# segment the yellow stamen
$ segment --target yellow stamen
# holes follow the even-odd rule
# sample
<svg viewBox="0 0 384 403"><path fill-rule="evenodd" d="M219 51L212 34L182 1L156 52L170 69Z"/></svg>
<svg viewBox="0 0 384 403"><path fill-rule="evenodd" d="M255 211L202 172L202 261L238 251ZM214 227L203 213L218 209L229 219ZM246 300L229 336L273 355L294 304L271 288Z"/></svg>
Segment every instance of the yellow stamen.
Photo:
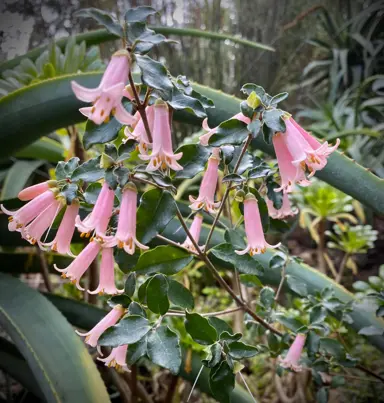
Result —
<svg viewBox="0 0 384 403"><path fill-rule="evenodd" d="M111 117L107 116L104 121L104 123L108 123L110 119L110 118Z"/></svg>
<svg viewBox="0 0 384 403"><path fill-rule="evenodd" d="M13 220L13 216L9 216L8 219L9 222L12 222Z"/></svg>
<svg viewBox="0 0 384 403"><path fill-rule="evenodd" d="M101 118L104 114L104 109L102 109L100 113Z"/></svg>
<svg viewBox="0 0 384 403"><path fill-rule="evenodd" d="M94 113L96 108L95 107L94 105L91 109L91 113Z"/></svg>

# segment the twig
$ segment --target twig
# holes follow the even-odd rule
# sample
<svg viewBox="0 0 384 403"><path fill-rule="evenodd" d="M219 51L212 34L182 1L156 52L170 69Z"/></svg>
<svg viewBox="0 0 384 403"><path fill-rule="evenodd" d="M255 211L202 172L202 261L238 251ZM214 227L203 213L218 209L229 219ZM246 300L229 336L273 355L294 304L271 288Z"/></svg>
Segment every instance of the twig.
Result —
<svg viewBox="0 0 384 403"><path fill-rule="evenodd" d="M283 286L285 279L286 272L286 268L288 263L288 257L284 265L283 266L281 274L281 278L276 294L274 299L276 303L277 302Z"/></svg>
<svg viewBox="0 0 384 403"><path fill-rule="evenodd" d="M130 369L131 369L131 380L130 387L132 394L132 403L137 403L137 369L136 365L132 365Z"/></svg>
<svg viewBox="0 0 384 403"><path fill-rule="evenodd" d="M139 382L137 382L137 394L143 402L144 403L153 403L153 401L151 397L148 394L143 385ZM131 383L131 377L129 373L128 372L124 372L122 375L122 376L126 382L130 385Z"/></svg>
<svg viewBox="0 0 384 403"><path fill-rule="evenodd" d="M384 377L376 373L360 364L358 364L357 363L356 368L366 373L379 380L383 383L384 383Z"/></svg>
<svg viewBox="0 0 384 403"><path fill-rule="evenodd" d="M121 401L124 403L131 403L131 392L127 384L122 380L120 376L114 369L108 368L108 371L110 375L112 381L118 390L120 394Z"/></svg>
<svg viewBox="0 0 384 403"><path fill-rule="evenodd" d="M204 317L219 316L224 316L235 312L242 311L243 309L243 307L238 307L230 309L214 312L203 313L200 315ZM166 315L167 316L185 316L185 312L176 310L169 310Z"/></svg>
<svg viewBox="0 0 384 403"><path fill-rule="evenodd" d="M344 256L340 265L339 271L335 280L338 283L340 283L342 279L346 265L347 262L350 256L350 255L347 251Z"/></svg>
<svg viewBox="0 0 384 403"><path fill-rule="evenodd" d="M172 375L171 381L168 387L168 391L166 396L164 400L164 403L172 403L175 391L176 391L176 389L179 378L177 375Z"/></svg>
<svg viewBox="0 0 384 403"><path fill-rule="evenodd" d="M45 286L48 292L51 293L53 292L53 288L49 275L49 270L47 262L43 251L38 248L37 249L37 253L39 257L41 265L41 270Z"/></svg>
<svg viewBox="0 0 384 403"><path fill-rule="evenodd" d="M89 269L88 286L89 290L94 290L98 287L99 277L99 268L98 261L96 260L91 263ZM96 305L98 300L98 295L96 294L88 294L88 297L87 302L90 304Z"/></svg>
<svg viewBox="0 0 384 403"><path fill-rule="evenodd" d="M156 237L161 240L169 244L178 248L186 251L195 255L197 255L198 254L193 251L191 251L191 250L184 247L180 244L174 241L159 234Z"/></svg>

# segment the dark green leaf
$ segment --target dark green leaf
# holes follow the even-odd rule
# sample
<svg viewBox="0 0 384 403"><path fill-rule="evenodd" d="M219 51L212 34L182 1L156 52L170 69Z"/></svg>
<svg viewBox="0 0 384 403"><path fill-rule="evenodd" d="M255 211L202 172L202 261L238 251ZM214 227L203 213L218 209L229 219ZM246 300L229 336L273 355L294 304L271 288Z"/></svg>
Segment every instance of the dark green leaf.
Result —
<svg viewBox="0 0 384 403"><path fill-rule="evenodd" d="M141 303L146 304L147 300L147 287L152 277L150 277L142 284L141 284L138 290L138 298Z"/></svg>
<svg viewBox="0 0 384 403"><path fill-rule="evenodd" d="M117 295L113 296L107 301L109 306L112 308L116 306L117 305L122 305L125 309L126 307L127 309L131 302L131 300L127 295L121 294L123 295Z"/></svg>
<svg viewBox="0 0 384 403"><path fill-rule="evenodd" d="M237 174L242 174L248 169L252 167L254 163L254 159L252 155L247 151L246 151L237 170ZM235 167L242 152L242 146L238 146L234 148L233 157L229 164L229 171L233 171Z"/></svg>
<svg viewBox="0 0 384 403"><path fill-rule="evenodd" d="M163 274L158 274L153 276L148 285L146 290L147 294L147 304L149 309L153 312L158 314L163 315L168 311L169 307L168 295L168 291L169 287L167 279Z"/></svg>
<svg viewBox="0 0 384 403"><path fill-rule="evenodd" d="M223 361L217 368L212 368L210 374L209 382L212 393L215 398L221 403L230 403L231 401L230 395L235 385L235 376L227 362Z"/></svg>
<svg viewBox="0 0 384 403"><path fill-rule="evenodd" d="M134 295L136 287L136 273L134 272L129 274L125 282L125 285L124 290L125 294L131 297Z"/></svg>
<svg viewBox="0 0 384 403"><path fill-rule="evenodd" d="M192 293L180 283L172 279L168 279L169 286L168 295L169 300L175 305L182 308L186 309L190 309L190 310L194 308L194 299Z"/></svg>
<svg viewBox="0 0 384 403"><path fill-rule="evenodd" d="M382 327L381 329L375 326L371 326L373 325L362 328L358 333L358 334L366 336L372 336L381 335L384 333L384 329Z"/></svg>
<svg viewBox="0 0 384 403"><path fill-rule="evenodd" d="M242 114L251 119L252 119L254 112L254 108L253 108L249 105L247 101L243 101L240 103L240 107Z"/></svg>
<svg viewBox="0 0 384 403"><path fill-rule="evenodd" d="M95 183L91 183L83 194L84 199L86 202L87 203L92 205L95 204L98 197L100 193L102 185L100 183L96 182Z"/></svg>
<svg viewBox="0 0 384 403"><path fill-rule="evenodd" d="M243 143L243 142L247 137L249 133L247 128L247 124L237 119L229 119L229 120L222 122L218 127L216 132L210 137L209 141L209 145L216 147L228 144L238 145Z"/></svg>
<svg viewBox="0 0 384 403"><path fill-rule="evenodd" d="M114 171L114 167L112 167L107 169L106 170L104 176L105 180L108 185L110 189L115 190L117 190L116 189L118 185L117 178L114 174L113 171Z"/></svg>
<svg viewBox="0 0 384 403"><path fill-rule="evenodd" d="M272 97L272 99L270 101L270 105L276 105L281 102L285 100L288 96L289 94L286 92L282 92Z"/></svg>
<svg viewBox="0 0 384 403"><path fill-rule="evenodd" d="M147 56L136 55L136 61L141 71L142 82L148 86L157 90L161 91L162 96L165 100L169 99L172 93L173 85L168 75L168 71L167 70L162 63L156 61Z"/></svg>
<svg viewBox="0 0 384 403"><path fill-rule="evenodd" d="M104 147L104 152L107 156L111 158L112 161L116 161L118 154L116 146L113 144L106 144Z"/></svg>
<svg viewBox="0 0 384 403"><path fill-rule="evenodd" d="M239 341L242 337L242 335L243 334L239 333L232 334L232 329L230 332L226 331L223 331L220 335L219 339L221 340L219 341L225 341L229 343L229 344L235 341Z"/></svg>
<svg viewBox="0 0 384 403"><path fill-rule="evenodd" d="M192 261L193 257L192 255L181 249L168 245L166 246L159 246L143 253L140 257L136 267L136 271L141 274L162 273L168 275L175 274L184 268Z"/></svg>
<svg viewBox="0 0 384 403"><path fill-rule="evenodd" d="M177 193L177 191L174 187L170 178L170 177L164 175L158 172L155 172L150 175L154 182L160 186L161 186L165 188L170 188L170 189L173 193Z"/></svg>
<svg viewBox="0 0 384 403"><path fill-rule="evenodd" d="M209 368L212 368L219 364L221 360L222 354L222 348L220 344L216 343L211 346L210 347L208 355L206 359L202 360L203 365Z"/></svg>
<svg viewBox="0 0 384 403"><path fill-rule="evenodd" d="M278 192L274 191L281 186L272 180L267 180L266 184L267 186L267 193L268 199L272 201L273 203L274 208L278 210L281 209L283 202L283 191Z"/></svg>
<svg viewBox="0 0 384 403"><path fill-rule="evenodd" d="M129 9L126 13L125 16L125 20L127 23L136 22L141 22L146 21L146 20L149 16L157 13L157 11L151 7L147 6L140 6L138 7Z"/></svg>
<svg viewBox="0 0 384 403"><path fill-rule="evenodd" d="M230 164L233 159L235 150L235 147L230 145L225 146L221 147L221 151L223 158L223 163L226 165Z"/></svg>
<svg viewBox="0 0 384 403"><path fill-rule="evenodd" d="M251 83L247 83L246 85L245 83L241 89L241 90L243 93L249 96L252 92L255 92L264 104L266 99L265 95L266 93L263 87Z"/></svg>
<svg viewBox="0 0 384 403"><path fill-rule="evenodd" d="M282 269L284 266L286 262L286 258L276 254L270 259L269 264L270 269L277 270Z"/></svg>
<svg viewBox="0 0 384 403"><path fill-rule="evenodd" d="M275 356L279 353L280 347L280 342L279 338L274 334L275 333L269 332L268 337L267 335L268 346L271 351L271 355L274 356Z"/></svg>
<svg viewBox="0 0 384 403"><path fill-rule="evenodd" d="M67 184L63 187L61 192L64 196L66 200L67 205L70 205L75 198L77 198L77 192L78 188L77 184L73 183L69 183L71 184Z"/></svg>
<svg viewBox="0 0 384 403"><path fill-rule="evenodd" d="M308 295L307 287L305 283L300 280L299 278L289 275L287 275L286 278L287 283L289 288L293 291L301 296L305 296Z"/></svg>
<svg viewBox="0 0 384 403"><path fill-rule="evenodd" d="M306 346L308 354L311 357L315 356L315 354L317 354L319 350L320 340L320 336L319 336L312 330L311 329L308 333L306 341Z"/></svg>
<svg viewBox="0 0 384 403"><path fill-rule="evenodd" d="M129 347L127 351L127 364L129 365L133 365L142 357L146 356L147 352L147 334L140 339L140 340L135 343L129 345Z"/></svg>
<svg viewBox="0 0 384 403"><path fill-rule="evenodd" d="M265 123L262 125L262 129L263 137L264 141L268 144L272 144L272 139L274 132L271 128L269 128Z"/></svg>
<svg viewBox="0 0 384 403"><path fill-rule="evenodd" d="M191 313L191 314L187 312L186 315L185 326L186 330L197 343L204 345L210 345L214 343L218 340L218 336L216 331L214 327L210 324L208 320L202 316L196 313Z"/></svg>
<svg viewBox="0 0 384 403"><path fill-rule="evenodd" d="M167 191L163 191L159 189L153 189L144 193L141 199L140 206L137 212L137 237L145 244L152 240L159 232L160 234L176 214L176 207L175 202L171 194Z"/></svg>
<svg viewBox="0 0 384 403"><path fill-rule="evenodd" d="M320 338L320 345L319 347L320 351L326 354L334 357L339 360L341 360L345 358L345 352L343 347L341 343L338 341L334 339L328 338Z"/></svg>
<svg viewBox="0 0 384 403"><path fill-rule="evenodd" d="M135 267L139 259L140 255L139 249L138 251L137 249L133 255L131 255L127 254L124 250L124 249L115 248L114 254L115 256L115 260L121 270L125 273L132 271Z"/></svg>
<svg viewBox="0 0 384 403"><path fill-rule="evenodd" d="M254 356L259 353L257 348L239 341L236 341L229 344L229 353L232 358L238 360L245 358L249 358Z"/></svg>
<svg viewBox="0 0 384 403"><path fill-rule="evenodd" d="M89 160L85 162L78 167L73 171L72 177L72 181L77 181L82 180L86 182L94 182L100 179L104 176L104 170L100 168L100 156Z"/></svg>
<svg viewBox="0 0 384 403"><path fill-rule="evenodd" d="M129 179L130 172L128 168L120 166L114 168L113 173L119 186L122 188L128 183Z"/></svg>
<svg viewBox="0 0 384 403"><path fill-rule="evenodd" d="M187 95L183 93L175 87L173 87L171 99L166 102L174 109L177 110L185 110L190 113L194 114L200 118L206 118L206 113L204 108L200 101Z"/></svg>
<svg viewBox="0 0 384 403"><path fill-rule="evenodd" d="M247 179L242 176L241 175L232 173L233 174L229 174L223 177L222 182L222 183L231 182L238 184L236 183L241 183L245 181Z"/></svg>
<svg viewBox="0 0 384 403"><path fill-rule="evenodd" d="M218 245L210 250L210 254L212 254L218 259L225 265L229 264L235 267L240 273L247 274L251 274L258 275L262 274L264 270L262 266L252 257L248 254L243 255L239 255L235 253L234 246L228 243L224 243L219 245Z"/></svg>
<svg viewBox="0 0 384 403"><path fill-rule="evenodd" d="M129 140L119 146L118 151L118 155L117 162L121 162L130 158L132 152L136 150L137 146L137 142L136 141L132 139L133 140Z"/></svg>
<svg viewBox="0 0 384 403"><path fill-rule="evenodd" d="M183 166L183 170L177 171L175 177L177 179L187 179L192 178L199 173L203 171L208 160L210 153L207 148L197 144L187 144L177 149L176 153L181 152L183 153L182 158L178 161L181 166Z"/></svg>
<svg viewBox="0 0 384 403"><path fill-rule="evenodd" d="M248 172L248 175L249 179L253 179L260 178L267 176L268 176L271 171L271 169L268 164L264 163L261 163L260 165L253 168Z"/></svg>
<svg viewBox="0 0 384 403"><path fill-rule="evenodd" d="M263 285L259 278L257 276L249 274L241 274L240 277L240 282L246 286L249 287L256 287L261 288Z"/></svg>
<svg viewBox="0 0 384 403"><path fill-rule="evenodd" d="M83 137L83 141L84 147L87 151L92 145L99 144L103 144L115 140L117 137L119 132L123 125L119 122L113 116L108 123L103 123L100 125L95 124L92 120L87 120L85 132Z"/></svg>
<svg viewBox="0 0 384 403"><path fill-rule="evenodd" d="M279 109L270 109L263 112L263 118L264 124L268 126L269 128L275 132L285 132L286 128L284 120L282 117L284 115L284 111L283 111Z"/></svg>
<svg viewBox="0 0 384 403"><path fill-rule="evenodd" d="M146 318L146 313L142 306L136 302L132 301L128 308L128 314L131 315L138 315L143 317Z"/></svg>
<svg viewBox="0 0 384 403"><path fill-rule="evenodd" d="M328 388L323 387L319 389L316 394L316 402L319 403L327 403L328 401Z"/></svg>
<svg viewBox="0 0 384 403"><path fill-rule="evenodd" d="M319 323L323 323L327 315L327 312L323 307L319 306L314 306L316 307L312 308L310 315L310 324Z"/></svg>
<svg viewBox="0 0 384 403"><path fill-rule="evenodd" d="M274 303L275 293L273 289L269 287L263 287L260 293L260 303L267 309L271 308L272 307Z"/></svg>
<svg viewBox="0 0 384 403"><path fill-rule="evenodd" d="M79 164L79 159L78 157L74 157L67 161L68 162L61 161L57 164L56 168L55 173L56 180L63 180L67 178L71 178L74 171L78 166Z"/></svg>
<svg viewBox="0 0 384 403"><path fill-rule="evenodd" d="M303 323L297 319L290 317L286 317L285 315L287 314L279 314L275 316L278 322L279 322L289 329L295 332L302 327L303 327Z"/></svg>
<svg viewBox="0 0 384 403"><path fill-rule="evenodd" d="M223 332L227 332L231 334L233 333L232 329L231 328L226 321L223 320L219 318L213 316L208 318L209 323L215 328L218 336L220 337L220 336Z"/></svg>
<svg viewBox="0 0 384 403"><path fill-rule="evenodd" d="M232 245L235 249L244 249L246 245L244 238L238 231L230 229L229 229L225 231L224 238L227 243Z"/></svg>
<svg viewBox="0 0 384 403"><path fill-rule="evenodd" d="M119 22L113 17L108 13L99 9L91 7L93 8L88 8L77 11L73 16L80 17L88 17L92 18L97 21L101 25L102 25L111 33L120 37L123 37L123 30Z"/></svg>
<svg viewBox="0 0 384 403"><path fill-rule="evenodd" d="M255 119L250 123L248 124L247 128L250 133L252 133L252 137L255 138L257 137L260 132L261 128L261 123L259 119Z"/></svg>
<svg viewBox="0 0 384 403"><path fill-rule="evenodd" d="M345 385L346 381L344 377L342 375L332 376L331 387L334 388L336 388Z"/></svg>
<svg viewBox="0 0 384 403"><path fill-rule="evenodd" d="M137 315L133 315L129 316L126 316L116 325L109 328L103 333L99 339L98 344L102 346L107 346L116 347L122 345L135 343L141 339L144 335L146 335L151 328L147 319Z"/></svg>
<svg viewBox="0 0 384 403"><path fill-rule="evenodd" d="M170 370L174 375L179 373L181 362L181 352L178 335L166 326L161 326L150 332L147 337L147 353L150 360L154 363Z"/></svg>

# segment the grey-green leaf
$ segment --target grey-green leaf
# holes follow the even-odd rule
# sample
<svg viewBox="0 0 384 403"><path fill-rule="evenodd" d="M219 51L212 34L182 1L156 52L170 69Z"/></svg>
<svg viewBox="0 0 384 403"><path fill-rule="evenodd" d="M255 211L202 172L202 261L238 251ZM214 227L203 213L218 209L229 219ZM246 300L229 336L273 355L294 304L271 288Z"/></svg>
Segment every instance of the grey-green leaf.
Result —
<svg viewBox="0 0 384 403"><path fill-rule="evenodd" d="M85 162L75 169L71 177L72 181L77 181L82 180L88 182L94 182L100 179L104 176L104 170L100 168L100 156L89 160Z"/></svg>
<svg viewBox="0 0 384 403"><path fill-rule="evenodd" d="M222 122L218 127L216 132L210 137L209 141L209 145L216 147L229 144L236 145L242 144L247 137L249 133L247 128L247 124L237 119L229 119L229 120Z"/></svg>
<svg viewBox="0 0 384 403"><path fill-rule="evenodd" d="M125 20L127 23L136 22L141 22L146 21L146 20L149 16L157 13L157 12L154 8L147 6L140 6L138 7L129 9L126 13L125 16Z"/></svg>
<svg viewBox="0 0 384 403"><path fill-rule="evenodd" d="M194 308L194 301L192 293L185 287L177 281L168 278L169 287L168 292L168 297L171 302L175 305L182 308L190 310Z"/></svg>
<svg viewBox="0 0 384 403"><path fill-rule="evenodd" d="M231 369L226 361L222 361L219 367L211 369L209 382L211 391L216 399L221 403L230 403L231 401L230 395L235 385L235 376Z"/></svg>
<svg viewBox="0 0 384 403"><path fill-rule="evenodd" d="M148 335L146 333L140 340L135 343L129 345L129 347L127 351L127 364L129 365L133 365L141 358L147 354L147 339Z"/></svg>
<svg viewBox="0 0 384 403"><path fill-rule="evenodd" d="M186 330L197 343L204 345L209 345L215 343L218 339L217 331L209 322L206 318L196 313L188 313L187 311L186 315L185 326Z"/></svg>
<svg viewBox="0 0 384 403"><path fill-rule="evenodd" d="M188 144L180 147L176 152L183 152L182 158L178 161L181 166L183 166L183 170L177 171L175 178L178 179L187 179L192 178L199 173L203 171L208 160L210 153L207 148L197 144Z"/></svg>
<svg viewBox="0 0 384 403"><path fill-rule="evenodd" d="M258 354L258 350L256 347L243 343L239 341L236 341L229 344L229 353L232 358L238 360L252 357Z"/></svg>
<svg viewBox="0 0 384 403"><path fill-rule="evenodd" d="M122 127L121 123L117 121L117 119L113 117L109 121L108 123L103 123L100 125L95 124L92 120L87 120L85 132L83 138L84 149L89 149L92 145L99 144L103 144L112 141L117 138L119 131Z"/></svg>
<svg viewBox="0 0 384 403"><path fill-rule="evenodd" d="M151 279L147 287L147 304L149 309L153 312L158 314L163 315L167 312L169 308L168 291L169 285L166 277L162 274L157 274Z"/></svg>

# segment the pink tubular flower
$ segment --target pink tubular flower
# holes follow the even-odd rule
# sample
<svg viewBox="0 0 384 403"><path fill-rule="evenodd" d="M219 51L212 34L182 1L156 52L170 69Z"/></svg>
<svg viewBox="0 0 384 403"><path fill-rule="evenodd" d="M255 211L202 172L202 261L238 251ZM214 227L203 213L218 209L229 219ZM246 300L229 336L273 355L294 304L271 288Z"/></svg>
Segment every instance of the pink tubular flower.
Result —
<svg viewBox="0 0 384 403"><path fill-rule="evenodd" d="M214 198L218 180L218 168L220 161L219 148L214 148L211 156L208 161L208 165L200 186L199 195L197 199L192 196L188 196L191 203L190 208L196 211L203 209L211 214L215 214L216 210L219 206L221 202L214 202Z"/></svg>
<svg viewBox="0 0 384 403"><path fill-rule="evenodd" d="M95 294L99 293L100 295L105 294L113 295L123 293L124 289L120 290L116 288L115 282L114 269L114 265L113 248L102 248L101 256L100 275L100 281L98 287L93 291L87 291L91 294Z"/></svg>
<svg viewBox="0 0 384 403"><path fill-rule="evenodd" d="M78 215L75 220L76 226L81 233L82 238L84 236L89 237L91 232L91 231L95 230L97 235L103 236L108 226L109 221L112 214L114 199L114 191L109 188L108 184L105 181L103 185L92 212L82 221Z"/></svg>
<svg viewBox="0 0 384 403"><path fill-rule="evenodd" d="M14 211L7 210L3 205L0 205L1 210L6 214L10 216L8 219L9 222L8 227L9 231L20 231L50 205L55 201L56 191L50 189L41 194L30 201L18 210Z"/></svg>
<svg viewBox="0 0 384 403"><path fill-rule="evenodd" d="M193 238L196 242L197 243L199 242L200 234L203 221L203 216L200 214L196 214L189 230ZM196 253L197 252L191 240L187 234L187 236L185 240L181 246L185 247L191 251ZM204 247L200 247L201 250Z"/></svg>
<svg viewBox="0 0 384 403"><path fill-rule="evenodd" d="M130 182L125 186L123 190L117 229L115 236L106 237L105 240L104 246L109 247L113 247L117 245L120 248L124 248L125 252L131 255L133 255L135 251L135 246L137 246L141 249L146 250L149 248L139 242L136 237L136 220L137 190L135 185Z"/></svg>
<svg viewBox="0 0 384 403"><path fill-rule="evenodd" d="M52 251L55 251L61 254L68 254L69 256L76 257L72 253L70 249L71 242L73 234L75 230L75 220L78 214L79 210L79 201L75 200L67 207L54 240L48 243L43 244L44 247L50 247Z"/></svg>
<svg viewBox="0 0 384 403"><path fill-rule="evenodd" d="M24 201L28 201L33 199L51 188L55 187L58 183L54 180L48 180L50 181L43 182L26 188L19 192L18 197L20 200Z"/></svg>
<svg viewBox="0 0 384 403"><path fill-rule="evenodd" d="M256 198L253 194L249 193L245 196L244 205L244 214L245 230L248 242L247 246L244 250L240 251L234 251L239 255L243 255L249 252L250 255L252 256L256 254L265 253L267 247L270 248L276 248L280 246L280 242L276 245L271 245L266 242L262 226L260 214L258 206L258 202Z"/></svg>
<svg viewBox="0 0 384 403"><path fill-rule="evenodd" d="M295 339L293 343L289 349L287 354L285 358L279 357L279 364L284 368L290 369L295 372L300 372L303 367L298 364L302 353L306 338L306 334L297 334Z"/></svg>
<svg viewBox="0 0 384 403"><path fill-rule="evenodd" d="M295 167L292 162L292 157L284 141L284 133L278 133L273 136L273 143L274 147L279 168L279 171L281 179L280 188L275 189L276 192L283 190L285 194L292 191L294 184L296 183L302 186L306 186L310 185L310 181L306 179L304 171Z"/></svg>
<svg viewBox="0 0 384 403"><path fill-rule="evenodd" d="M149 172L160 169L164 170L168 167L176 171L182 170L184 168L176 162L182 157L182 153L173 154L172 141L168 108L166 103L156 103L154 106L154 120L152 136L153 136L153 149L151 155L140 154L141 159L150 161L146 169Z"/></svg>
<svg viewBox="0 0 384 403"><path fill-rule="evenodd" d="M127 126L124 131L125 138L124 143L128 140L133 139L139 143L139 150L140 154L147 155L149 147L151 147L143 121L140 117L139 111L135 115L139 119L137 124L132 132L130 130ZM150 131L153 134L155 106L147 106L146 109L146 114Z"/></svg>
<svg viewBox="0 0 384 403"><path fill-rule="evenodd" d="M81 113L98 125L108 121L111 113L115 116L118 121L123 124L132 125L136 123L136 119L129 113L125 110L122 104L123 92L125 88L125 83L127 80L130 67L129 54L126 50L118 50L112 57L105 71L101 81L97 88L91 89L81 86L74 81L71 82L72 89L78 99L85 102L91 102L95 104L91 107L85 107L80 109Z"/></svg>
<svg viewBox="0 0 384 403"><path fill-rule="evenodd" d="M55 218L59 212L62 207L62 202L56 199L44 210L29 224L21 230L22 235L27 241L33 245L37 243L41 249L42 245L40 240L43 235L51 226Z"/></svg>
<svg viewBox="0 0 384 403"><path fill-rule="evenodd" d="M108 328L116 324L119 320L125 313L125 309L120 305L116 305L96 326L86 333L81 333L77 331L75 332L79 335L85 337L85 343L93 347L97 346L98 339L100 338L101 334L105 332Z"/></svg>
<svg viewBox="0 0 384 403"><path fill-rule="evenodd" d="M214 128L209 128L208 123L208 118L204 119L204 120L202 125L203 129L207 131L207 133L201 136L200 136L199 140L200 144L204 146L208 146L210 137L217 132L218 126ZM236 119L248 124L251 122L251 119L247 117L240 112L229 119Z"/></svg>
<svg viewBox="0 0 384 403"><path fill-rule="evenodd" d="M270 199L266 198L266 202L268 209L268 214L274 219L284 219L285 217L292 216L296 215L298 211L296 208L292 209L290 201L288 197L288 193L284 193L283 196L283 201L282 205L280 209L275 209L273 203Z"/></svg>
<svg viewBox="0 0 384 403"><path fill-rule="evenodd" d="M126 357L128 346L129 345L123 345L113 348L109 356L105 358L96 358L100 361L104 362L106 366L110 367L114 367L119 371L129 371L126 362Z"/></svg>
<svg viewBox="0 0 384 403"><path fill-rule="evenodd" d="M70 278L71 282L75 284L78 289L82 291L84 290L79 283L81 278L90 265L96 258L100 250L101 246L99 242L94 240L89 243L86 246L67 268L63 269L59 269L55 264L54 267L57 271L61 272L63 278Z"/></svg>

